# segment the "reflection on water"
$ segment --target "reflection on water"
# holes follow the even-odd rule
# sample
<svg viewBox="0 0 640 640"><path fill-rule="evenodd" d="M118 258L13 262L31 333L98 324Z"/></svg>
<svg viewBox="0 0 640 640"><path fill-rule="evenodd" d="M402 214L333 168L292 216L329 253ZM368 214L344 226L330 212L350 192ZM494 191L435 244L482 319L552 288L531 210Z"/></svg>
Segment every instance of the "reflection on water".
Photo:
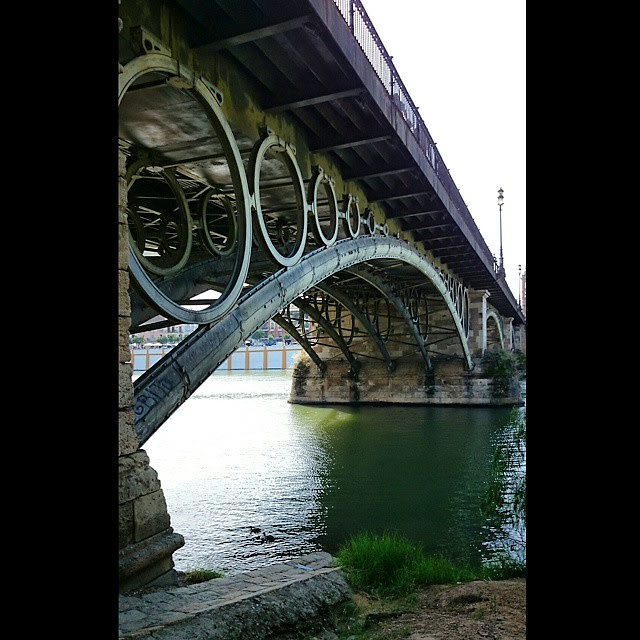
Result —
<svg viewBox="0 0 640 640"><path fill-rule="evenodd" d="M510 408L392 407L317 407L288 404L291 371L216 371L145 445L152 467L158 472L174 530L185 537L185 546L174 553L176 569L212 568L232 574L320 549L333 553L352 534L362 531L396 531L423 545L427 552L442 552L453 558L472 560L479 558L485 529L480 510L481 496L487 485L496 438L509 422Z"/></svg>

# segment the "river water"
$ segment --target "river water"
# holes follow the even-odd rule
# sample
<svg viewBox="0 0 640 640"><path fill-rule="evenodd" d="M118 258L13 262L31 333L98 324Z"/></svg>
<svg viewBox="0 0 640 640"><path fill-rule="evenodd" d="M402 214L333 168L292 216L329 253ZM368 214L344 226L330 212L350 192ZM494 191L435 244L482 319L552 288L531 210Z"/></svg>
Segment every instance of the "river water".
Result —
<svg viewBox="0 0 640 640"><path fill-rule="evenodd" d="M162 426L145 445L152 467L158 472L174 530L185 537L185 545L173 554L176 570L185 571L198 568L216 569L231 575L321 549L333 554L351 535L365 531L375 533L396 532L421 545L427 553L443 553L452 559L477 563L485 555L492 536L492 527L481 514L480 504L490 478L491 464L496 447L511 436L511 408L382 406L363 407L294 405L287 402L291 381L290 370L248 371L216 371Z"/></svg>

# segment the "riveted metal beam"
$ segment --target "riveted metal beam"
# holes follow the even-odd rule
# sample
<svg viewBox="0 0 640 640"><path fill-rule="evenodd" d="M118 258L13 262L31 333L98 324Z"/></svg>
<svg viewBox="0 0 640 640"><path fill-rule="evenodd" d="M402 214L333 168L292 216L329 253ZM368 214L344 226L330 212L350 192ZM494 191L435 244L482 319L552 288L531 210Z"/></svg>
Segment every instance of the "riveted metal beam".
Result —
<svg viewBox="0 0 640 640"><path fill-rule="evenodd" d="M312 97L271 106L265 108L264 110L268 113L274 114L328 102L332 102L338 100L358 96L365 92L364 88L359 87L341 91L324 94Z"/></svg>
<svg viewBox="0 0 640 640"><path fill-rule="evenodd" d="M410 329L426 365L427 371L432 371L433 367L424 340L412 318L410 313L400 297L396 293L393 287L387 284L380 278L361 266L349 268L349 272L353 273L377 289L388 299L392 302Z"/></svg>
<svg viewBox="0 0 640 640"><path fill-rule="evenodd" d="M355 318L360 322L367 332L373 339L378 347L389 371L393 371L397 365L392 359L384 342L370 321L350 296L336 287L321 283L316 287L328 294L336 300L352 313Z"/></svg>
<svg viewBox="0 0 640 640"><path fill-rule="evenodd" d="M326 363L322 360L314 350L312 345L305 335L299 332L294 324L286 319L282 314L276 314L273 319L289 333L302 347L319 369L323 376L327 367Z"/></svg>
<svg viewBox="0 0 640 640"><path fill-rule="evenodd" d="M211 53L245 44L300 28L311 21L312 16L310 14L277 23L265 27L242 33L212 42L193 47L192 50L199 55L204 54Z"/></svg>
<svg viewBox="0 0 640 640"><path fill-rule="evenodd" d="M440 294L454 319L456 330L460 336L465 359L469 368L473 366L454 303L438 270L419 251L393 236L361 236L356 239L340 240L330 247L323 247L303 256L299 263L289 268L283 268L260 282L240 297L233 309L222 318L209 324L203 324L142 375L134 383L134 425L141 447L239 345L265 322L310 289L319 285L330 276L365 262L381 259L397 260L415 268L429 278ZM369 321L363 315L364 325ZM387 353L386 362L392 362Z"/></svg>

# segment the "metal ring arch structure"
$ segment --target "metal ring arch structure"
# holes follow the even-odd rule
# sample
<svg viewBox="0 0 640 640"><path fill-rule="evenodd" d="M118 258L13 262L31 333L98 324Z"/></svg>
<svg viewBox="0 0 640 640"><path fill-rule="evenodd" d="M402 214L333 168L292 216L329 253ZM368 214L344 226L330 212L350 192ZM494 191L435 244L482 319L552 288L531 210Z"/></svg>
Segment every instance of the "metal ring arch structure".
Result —
<svg viewBox="0 0 640 640"><path fill-rule="evenodd" d="M258 243L267 254L275 263L284 267L291 267L298 263L305 249L308 223L307 216L308 207L304 194L304 184L294 151L291 145L275 134L269 131L259 144L255 145L250 158L248 171L252 184L252 194L254 205L254 224ZM296 194L297 205L296 220L296 240L292 249L287 255L281 253L270 238L264 217L260 200L260 171L266 153L271 150L283 154L284 162L290 172Z"/></svg>
<svg viewBox="0 0 640 640"><path fill-rule="evenodd" d="M314 225L312 228L313 235L317 243L324 246L332 246L337 239L339 229L338 220L338 206L333 179L325 174L322 167L318 166L315 169L315 179L309 182L308 199L314 219ZM318 189L323 186L327 195L328 199L330 213L329 236L325 235L321 225L318 208Z"/></svg>
<svg viewBox="0 0 640 640"><path fill-rule="evenodd" d="M470 312L468 288L463 286L456 278L449 273L445 273L440 268L436 268L447 289L448 293L454 304L463 328L464 337L468 340L470 327Z"/></svg>
<svg viewBox="0 0 640 640"><path fill-rule="evenodd" d="M368 208L365 208L363 221L362 221L369 235L373 235L376 231L376 227L374 215L372 210Z"/></svg>
<svg viewBox="0 0 640 640"><path fill-rule="evenodd" d="M177 181L174 172L170 169L153 168L153 173L162 178L172 192L178 206L179 216L178 223L182 228L183 237L180 242L178 249L180 255L173 261L166 257L161 257L155 262L143 255L139 240L145 245L145 238L136 239L132 237L131 226L129 228L129 245L139 261L147 271L157 275L166 276L178 273L188 261L193 241L193 234L192 229L193 223L188 204L183 191ZM146 160L138 160L129 167L125 175L128 197L137 180L145 179L139 173L144 169L151 169ZM131 218L130 222L134 222L136 230L140 226L137 217L133 220L135 214L130 210ZM144 231L139 231L144 237Z"/></svg>
<svg viewBox="0 0 640 640"><path fill-rule="evenodd" d="M130 86L139 78L150 73L164 73L169 78L178 78L206 112L213 127L220 138L229 166L235 193L238 213L237 226L237 248L241 253L230 276L229 283L219 298L205 309L197 310L188 309L176 303L158 289L143 267L130 242L129 247L129 271L136 282L159 310L175 321L184 323L205 324L218 320L231 310L242 292L250 261L251 239L251 198L242 159L232 131L218 103L219 97L208 84L186 67L167 55L151 53L134 58L123 67L119 76L119 87L118 104L120 104Z"/></svg>
<svg viewBox="0 0 640 640"><path fill-rule="evenodd" d="M210 189L202 195L199 209L200 217L200 235L206 248L215 256L225 257L231 254L236 246L238 238L237 227L237 220L230 201L227 196L218 197L214 189ZM212 198L216 199L225 211L228 220L229 234L227 241L222 248L217 246L211 238L207 211Z"/></svg>
<svg viewBox="0 0 640 640"><path fill-rule="evenodd" d="M361 222L358 197L349 193L344 196L343 201L344 205L343 220L343 229L345 234L349 237L353 239L357 238L360 232ZM356 223L352 225L352 217Z"/></svg>
<svg viewBox="0 0 640 640"><path fill-rule="evenodd" d="M504 335L502 323L496 312L492 310L488 310L486 319L488 323L491 318L495 323L498 332L499 338L499 345L501 349L504 349ZM487 329L487 335L489 332Z"/></svg>
<svg viewBox="0 0 640 640"><path fill-rule="evenodd" d="M204 324L218 320L229 312L241 294L249 265L252 226L256 232L258 242L275 263L284 267L292 267L299 262L305 249L308 225L307 214L314 213L314 234L324 248L335 244L338 233L337 218L342 218L343 231L352 239L358 238L362 224L372 237L379 229L384 237L388 235L388 225L376 225L372 210L366 208L364 220L360 215L358 197L349 193L343 196L344 211L339 211L332 181L319 166L315 179L310 184L306 200L303 180L294 150L291 145L269 130L254 147L249 165L253 188L250 189L236 141L218 102L220 98L211 87L176 60L161 54L146 54L132 60L123 68L119 80L119 102L134 81L145 74L159 72L181 79L208 112L211 122L222 141L230 166L238 207L238 219L234 229L242 258L230 281L232 285L212 306L200 311L186 309L169 298L157 288L142 266L139 252L135 250L135 243L129 243L129 268L136 281L144 291L166 315L180 322ZM297 219L297 235L293 250L287 256L280 253L271 240L262 213L260 199L260 166L265 155L271 149L285 154L284 160L292 178L298 204ZM468 338L468 291L451 276L434 267L440 277L455 312L454 316L461 321L463 337ZM328 237L323 233L318 216L317 191L321 184L325 185L329 196L331 215L337 219L331 223L333 233ZM205 241L208 250L217 255L227 255L232 247L227 246L222 250ZM205 216L206 200L202 204L200 227ZM232 213L229 203L222 202L230 217ZM149 271L161 274L158 269L154 270L145 264ZM180 264L184 265L188 256L188 250Z"/></svg>

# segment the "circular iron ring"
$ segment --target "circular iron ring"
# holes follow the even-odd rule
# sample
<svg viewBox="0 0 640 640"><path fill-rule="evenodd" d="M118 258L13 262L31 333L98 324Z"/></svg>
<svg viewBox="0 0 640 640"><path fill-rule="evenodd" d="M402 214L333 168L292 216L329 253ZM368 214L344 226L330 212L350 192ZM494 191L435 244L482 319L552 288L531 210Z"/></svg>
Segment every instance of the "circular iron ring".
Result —
<svg viewBox="0 0 640 640"><path fill-rule="evenodd" d="M309 186L308 199L310 203L314 218L314 224L312 230L314 238L319 245L323 245L328 247L334 244L338 235L338 207L336 195L333 185L333 180L325 174L322 168L318 166L316 169L316 175L314 180L310 181ZM320 219L318 207L318 191L321 185L323 185L328 201L330 216L328 231L329 236L325 235Z"/></svg>
<svg viewBox="0 0 640 640"><path fill-rule="evenodd" d="M273 261L280 266L291 267L298 263L304 251L307 232L307 205L304 198L304 185L300 170L293 150L290 145L272 132L264 137L260 143L255 145L250 157L248 173L252 180L253 188L252 194L254 202L254 209L255 215L253 219L256 238L258 244ZM290 232L291 227L280 221L276 223L275 237L285 247L292 245L291 249L285 253L281 252L274 243L268 229L261 202L260 183L261 168L267 152L274 152L280 155L282 160L289 172L295 192L296 201L295 224L296 231L295 241L291 241Z"/></svg>
<svg viewBox="0 0 640 640"><path fill-rule="evenodd" d="M232 309L240 295L249 269L251 245L251 202L247 180L242 159L232 131L218 103L218 98L211 87L176 60L161 54L144 54L126 63L119 75L119 89L118 104L120 104L130 86L142 76L153 73L166 75L167 81L177 79L195 99L207 114L209 120L220 140L229 166L237 207L237 239L236 246L239 253L229 278L229 283L217 300L204 309L196 310L183 307L163 293L156 285L143 266L130 241L128 259L131 276L156 308L167 317L183 323L203 324L212 322L224 316Z"/></svg>
<svg viewBox="0 0 640 640"><path fill-rule="evenodd" d="M151 273L162 276L168 276L178 273L188 261L193 241L192 221L185 195L177 181L172 170L158 167L147 166L143 163L137 162L132 165L126 175L128 202L127 212L129 220L129 244L142 266ZM153 200L147 200L144 193L140 192L138 188L143 181L157 183L162 188L167 188L172 200L169 205L170 209L160 210L157 203L161 201L156 189Z"/></svg>
<svg viewBox="0 0 640 640"><path fill-rule="evenodd" d="M343 229L345 234L353 239L357 238L359 234L361 221L358 201L357 197L350 194L345 195L343 200L344 206Z"/></svg>
<svg viewBox="0 0 640 640"><path fill-rule="evenodd" d="M225 196L218 196L215 190L211 189L203 194L200 204L200 238L207 249L215 256L219 256L223 257L231 254L235 248L237 243L237 230L238 226L236 213L234 211L230 199ZM224 216L225 220L222 224L224 228L222 231L216 231L221 222L212 220L211 208L210 205L213 201L218 204L224 209ZM222 237L226 238L222 244L214 242L214 236Z"/></svg>

